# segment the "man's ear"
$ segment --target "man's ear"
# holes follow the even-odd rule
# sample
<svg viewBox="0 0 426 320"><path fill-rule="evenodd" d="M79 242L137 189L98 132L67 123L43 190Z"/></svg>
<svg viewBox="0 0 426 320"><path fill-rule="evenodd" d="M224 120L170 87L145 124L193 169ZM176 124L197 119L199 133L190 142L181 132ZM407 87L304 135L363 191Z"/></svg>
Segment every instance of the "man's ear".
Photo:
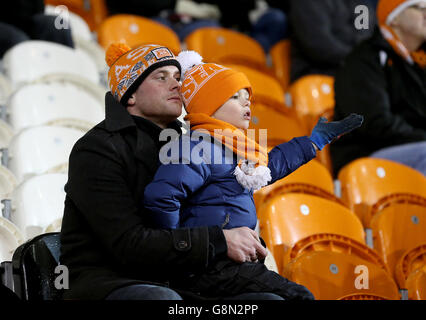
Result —
<svg viewBox="0 0 426 320"><path fill-rule="evenodd" d="M131 107L135 105L136 101L136 96L134 92L128 99L127 102L127 107Z"/></svg>

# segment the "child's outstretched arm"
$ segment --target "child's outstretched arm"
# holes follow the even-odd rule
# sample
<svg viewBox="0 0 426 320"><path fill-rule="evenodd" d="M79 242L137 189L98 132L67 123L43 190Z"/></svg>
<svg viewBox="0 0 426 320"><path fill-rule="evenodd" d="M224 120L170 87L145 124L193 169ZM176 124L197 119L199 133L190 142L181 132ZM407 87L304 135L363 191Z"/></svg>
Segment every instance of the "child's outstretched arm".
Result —
<svg viewBox="0 0 426 320"><path fill-rule="evenodd" d="M295 138L288 142L278 145L269 152L269 161L268 166L271 171L271 175L272 179L270 183L271 184L293 172L302 165L313 159L316 155L315 145L320 151L326 145L332 142L341 136L361 126L363 119L362 115L352 114L340 121L327 122L326 118L320 118L309 137L301 137Z"/></svg>

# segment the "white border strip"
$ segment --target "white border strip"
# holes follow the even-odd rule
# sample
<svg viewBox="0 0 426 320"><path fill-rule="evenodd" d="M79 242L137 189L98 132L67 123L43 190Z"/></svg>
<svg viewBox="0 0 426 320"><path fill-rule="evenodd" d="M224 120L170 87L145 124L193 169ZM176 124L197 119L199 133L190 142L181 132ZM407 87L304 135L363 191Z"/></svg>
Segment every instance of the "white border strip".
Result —
<svg viewBox="0 0 426 320"><path fill-rule="evenodd" d="M386 20L386 24L389 25L390 25L391 21L397 16L404 10L408 7L409 7L418 3L426 2L425 0L410 0L403 2L403 3L395 8L388 16Z"/></svg>

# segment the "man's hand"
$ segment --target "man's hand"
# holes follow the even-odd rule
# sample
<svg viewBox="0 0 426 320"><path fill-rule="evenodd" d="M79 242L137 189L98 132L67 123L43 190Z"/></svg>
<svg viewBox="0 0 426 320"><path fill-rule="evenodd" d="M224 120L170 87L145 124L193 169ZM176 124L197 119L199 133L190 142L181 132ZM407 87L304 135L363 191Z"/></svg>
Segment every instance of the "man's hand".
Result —
<svg viewBox="0 0 426 320"><path fill-rule="evenodd" d="M267 256L267 251L265 247L263 247L257 234L255 231L247 227L234 228L236 229L223 230L224 234L227 244L228 249L227 254L229 258L237 262L243 263L249 261L255 261L259 259L263 259Z"/></svg>

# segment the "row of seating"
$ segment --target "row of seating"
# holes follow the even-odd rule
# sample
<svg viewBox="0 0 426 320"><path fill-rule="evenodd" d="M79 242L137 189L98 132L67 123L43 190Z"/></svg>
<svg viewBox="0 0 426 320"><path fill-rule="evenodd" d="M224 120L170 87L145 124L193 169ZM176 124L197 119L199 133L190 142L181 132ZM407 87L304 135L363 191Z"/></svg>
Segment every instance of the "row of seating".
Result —
<svg viewBox="0 0 426 320"><path fill-rule="evenodd" d="M255 193L255 203L257 208L261 234L274 256L279 273L312 289L316 297L322 299L338 299L351 294L368 293L385 299L399 299L398 288L411 299L423 297L420 292L426 288L421 286L422 273L418 270L422 269L426 261L425 249L426 245L426 178L416 171L403 165L386 160L367 158L361 158L347 165L339 176L339 180L342 186L342 198L336 197L333 192L333 181L327 170L314 160L282 180ZM354 290L354 267L361 265L360 259L365 260L371 285L369 290ZM365 217L358 212L353 209L357 207L369 208ZM329 271L326 266L335 268L341 272ZM321 272L315 268L319 266L326 268ZM407 280L416 274L416 280Z"/></svg>

